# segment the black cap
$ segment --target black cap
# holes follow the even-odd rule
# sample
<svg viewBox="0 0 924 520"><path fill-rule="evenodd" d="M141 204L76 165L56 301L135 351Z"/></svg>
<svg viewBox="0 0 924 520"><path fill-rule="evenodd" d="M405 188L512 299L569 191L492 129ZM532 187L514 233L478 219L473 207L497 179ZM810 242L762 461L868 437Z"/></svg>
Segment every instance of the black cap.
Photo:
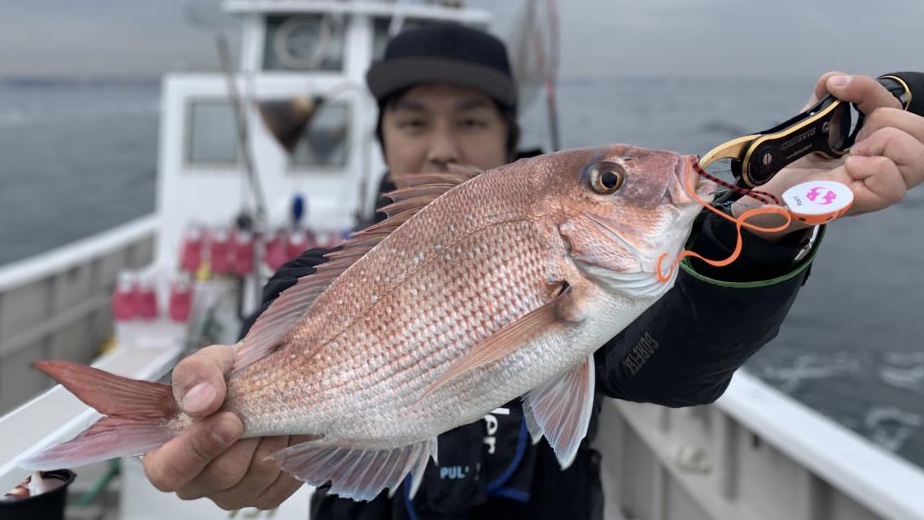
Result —
<svg viewBox="0 0 924 520"><path fill-rule="evenodd" d="M472 88L483 92L505 107L516 107L517 93L504 44L497 38L485 32L456 23L433 23L403 31L391 40L385 50L383 59L375 63L368 72L366 78L369 89L379 102L398 91L422 83L444 83Z"/></svg>

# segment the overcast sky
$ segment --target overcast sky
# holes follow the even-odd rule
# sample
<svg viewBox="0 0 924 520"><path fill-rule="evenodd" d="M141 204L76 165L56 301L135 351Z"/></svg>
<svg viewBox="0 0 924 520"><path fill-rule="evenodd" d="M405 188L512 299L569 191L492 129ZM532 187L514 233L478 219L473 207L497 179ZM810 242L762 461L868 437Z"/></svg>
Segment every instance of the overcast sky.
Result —
<svg viewBox="0 0 924 520"><path fill-rule="evenodd" d="M562 40L561 77L686 76L723 76L814 77L827 70L842 70L876 75L894 70L924 70L924 0L558 0ZM188 0L0 0L0 74L57 75L156 75L172 69L216 64L214 46L209 32L190 23L187 14ZM469 0L474 5L509 6L512 0Z"/></svg>

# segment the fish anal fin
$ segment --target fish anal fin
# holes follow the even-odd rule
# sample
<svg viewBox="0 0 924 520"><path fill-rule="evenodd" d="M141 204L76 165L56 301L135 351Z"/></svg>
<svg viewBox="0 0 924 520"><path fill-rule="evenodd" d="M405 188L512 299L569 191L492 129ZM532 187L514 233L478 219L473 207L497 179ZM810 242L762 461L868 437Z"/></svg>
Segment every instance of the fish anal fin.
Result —
<svg viewBox="0 0 924 520"><path fill-rule="evenodd" d="M426 465L435 452L437 440L432 439L393 449L374 449L350 448L348 441L333 441L326 439L312 440L291 446L270 455L281 469L310 484L317 486L330 482L330 493L355 500L371 500L387 487L392 496L400 486L408 473L412 473L412 490L416 491L420 484Z"/></svg>
<svg viewBox="0 0 924 520"><path fill-rule="evenodd" d="M563 470L569 467L574 460L579 446L587 431L593 407L595 376L593 354L588 359L572 368L562 376L549 381L525 394L523 400L523 408L527 426L534 442L538 441L540 436L545 436L554 451Z"/></svg>
<svg viewBox="0 0 924 520"><path fill-rule="evenodd" d="M421 398L426 397L444 385L462 374L503 358L537 337L548 333L553 328L573 320L573 313L562 307L570 305L572 298L572 287L562 283L563 288L552 300L518 318L476 345L463 356L454 362L450 368L428 387Z"/></svg>

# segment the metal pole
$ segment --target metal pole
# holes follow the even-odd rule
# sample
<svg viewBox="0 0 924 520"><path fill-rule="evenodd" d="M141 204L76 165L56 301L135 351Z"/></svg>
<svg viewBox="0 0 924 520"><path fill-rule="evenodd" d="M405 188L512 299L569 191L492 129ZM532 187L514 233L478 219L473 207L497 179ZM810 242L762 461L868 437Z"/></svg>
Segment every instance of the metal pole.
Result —
<svg viewBox="0 0 924 520"><path fill-rule="evenodd" d="M237 86L232 67L228 43L223 31L219 30L216 34L216 41L222 68L225 75L230 99L234 111L238 129L237 134L238 142L244 164L244 172L249 181L253 191L254 203L254 217L251 232L253 243L253 270L251 274L251 283L247 284L246 275L241 284L239 311L243 320L244 314L251 306L245 303L245 299L254 298L254 305L258 304L261 293L262 283L259 275L262 246L262 237L267 226L266 217L266 203L265 194L256 171L251 149L249 143L249 134L246 115ZM246 288L249 284L253 292L249 296Z"/></svg>

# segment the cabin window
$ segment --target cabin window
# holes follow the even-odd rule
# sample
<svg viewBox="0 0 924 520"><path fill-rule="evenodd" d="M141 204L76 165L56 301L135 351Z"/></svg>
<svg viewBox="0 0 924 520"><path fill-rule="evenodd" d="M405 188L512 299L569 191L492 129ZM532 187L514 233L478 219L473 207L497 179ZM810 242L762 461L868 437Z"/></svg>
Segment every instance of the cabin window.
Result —
<svg viewBox="0 0 924 520"><path fill-rule="evenodd" d="M232 105L226 100L200 100L191 100L187 112L187 131L186 162L195 165L232 165L238 162L238 145L236 135L237 126Z"/></svg>
<svg viewBox="0 0 924 520"><path fill-rule="evenodd" d="M341 71L344 66L344 47L345 25L343 15L333 14L314 14L293 16L271 16L266 19L266 39L264 43L263 70L272 71L307 71L311 70L330 71Z"/></svg>
<svg viewBox="0 0 924 520"><path fill-rule="evenodd" d="M329 101L320 107L297 144L292 157L292 165L294 169L315 168L344 169L347 165L349 146L349 136L350 108L348 103L344 102Z"/></svg>

